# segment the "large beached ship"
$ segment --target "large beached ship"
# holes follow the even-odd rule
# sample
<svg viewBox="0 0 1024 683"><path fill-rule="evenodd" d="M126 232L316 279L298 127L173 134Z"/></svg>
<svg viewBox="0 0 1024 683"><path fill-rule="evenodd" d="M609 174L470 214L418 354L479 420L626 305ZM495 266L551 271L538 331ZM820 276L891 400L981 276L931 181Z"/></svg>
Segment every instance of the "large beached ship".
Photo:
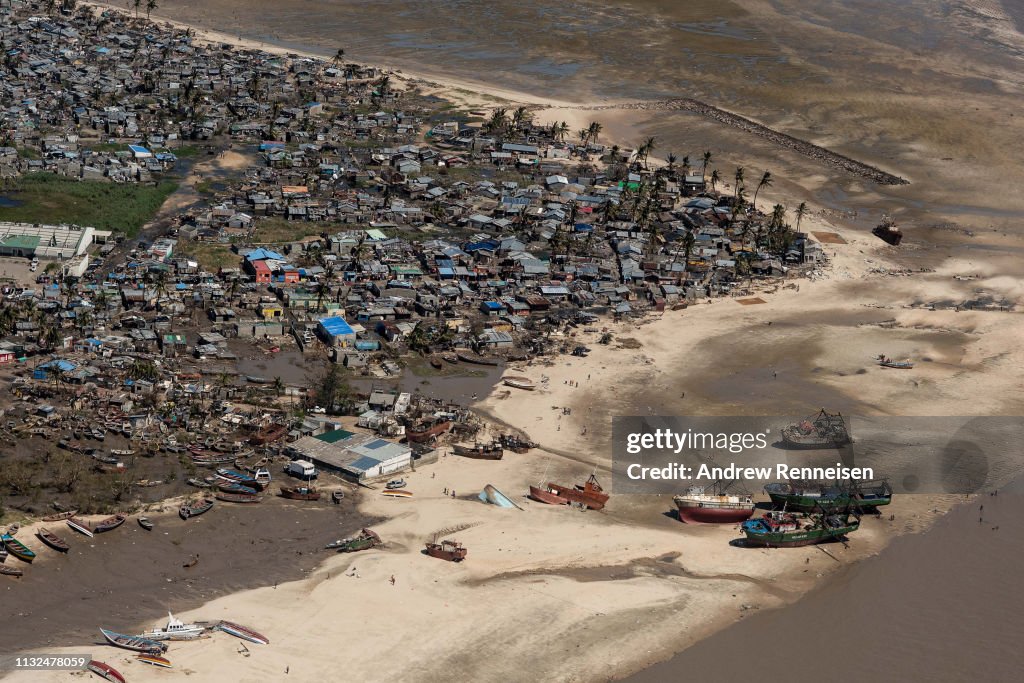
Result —
<svg viewBox="0 0 1024 683"><path fill-rule="evenodd" d="M675 496L673 499L677 507L678 518L685 522L714 523L732 523L741 522L750 518L756 507L751 496L743 494L729 494L725 492L725 487L716 482L709 493L705 486L691 486L684 495Z"/></svg>
<svg viewBox="0 0 1024 683"><path fill-rule="evenodd" d="M800 482L796 481L768 484L763 488L775 507L789 511L811 512L848 508L869 511L890 503L892 498L892 487L884 480L864 482L851 482L844 484L832 484L817 482Z"/></svg>
<svg viewBox="0 0 1024 683"><path fill-rule="evenodd" d="M767 547L795 547L815 544L837 539L841 539L859 528L859 518L846 514L815 515L799 516L790 512L771 511L763 517L743 522L742 529L745 535L747 545Z"/></svg>

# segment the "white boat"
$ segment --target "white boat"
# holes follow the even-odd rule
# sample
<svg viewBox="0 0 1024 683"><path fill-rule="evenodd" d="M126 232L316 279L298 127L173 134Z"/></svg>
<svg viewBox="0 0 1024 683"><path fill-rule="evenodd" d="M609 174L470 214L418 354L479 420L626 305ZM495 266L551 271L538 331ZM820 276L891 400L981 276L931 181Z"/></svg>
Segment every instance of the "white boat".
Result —
<svg viewBox="0 0 1024 683"><path fill-rule="evenodd" d="M257 469L253 476L256 481L265 488L271 483L271 474L269 470L261 467Z"/></svg>
<svg viewBox="0 0 1024 683"><path fill-rule="evenodd" d="M503 383L508 386L515 388L532 391L536 388L536 384L531 380L525 377L510 376L503 378Z"/></svg>
<svg viewBox="0 0 1024 683"><path fill-rule="evenodd" d="M205 628L195 624L186 624L177 619L168 611L168 620L165 627L156 629L143 633L141 637L153 640L189 640L197 638L204 632Z"/></svg>

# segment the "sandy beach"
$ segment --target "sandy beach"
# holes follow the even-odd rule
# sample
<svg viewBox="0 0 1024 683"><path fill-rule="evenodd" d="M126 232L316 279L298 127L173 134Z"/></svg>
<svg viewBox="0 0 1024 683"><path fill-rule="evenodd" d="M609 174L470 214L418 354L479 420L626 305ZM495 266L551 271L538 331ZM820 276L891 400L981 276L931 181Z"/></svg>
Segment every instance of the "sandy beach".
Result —
<svg viewBox="0 0 1024 683"><path fill-rule="evenodd" d="M820 407L879 415L1012 415L1024 405L1022 323L1019 310L982 302L1020 302L1019 234L936 231L936 241L916 240L897 251L870 235L866 218L851 219L827 203L816 203L801 227L824 241L831 263L809 280L776 283L634 323L603 322L564 341L592 348L590 355L514 364L505 370L541 383L534 393L498 385L474 407L486 419L527 433L542 448L493 463L449 456L405 477L414 497L397 500L366 490L350 520L381 520L372 527L386 541L384 547L353 555L304 556L300 562L269 547L277 526L264 533L258 563L246 553L247 573L269 566L261 586L208 600L194 593L147 601L148 622L122 604L116 614L89 605L61 641L36 641L49 652L90 652L134 680L263 681L281 677L308 682L343 675L358 681L434 681L452 677L488 681L560 681L611 680L641 670L750 615L791 604L859 561L880 554L898 535L926 531L965 496L898 496L882 518L867 518L850 544L777 550L734 547L735 526L685 526L671 516L672 502L668 496L616 496L600 513L547 506L526 499L527 486L541 482L581 483L592 472L608 484L611 461L610 418L617 415L759 415L809 412ZM417 75L463 106L493 106L497 100L532 105L543 121L567 120L574 129L595 118L606 126L601 140L633 147L642 136L685 117L650 116L628 109L591 110L597 100L548 98L425 71ZM98 643L99 632L84 623L93 611L97 626L152 627L160 621L156 612L172 604L183 621L229 619L268 635L271 644L239 652L239 641L220 633L197 642L171 644L173 670L156 672L127 653ZM786 158L787 179L759 195L759 205L823 195L832 183L826 172ZM468 560L456 566L423 555L424 544L438 534L457 539L469 548ZM319 513L293 521L312 552L318 538L339 526ZM876 367L871 358L879 353L920 359L913 373L895 374ZM489 483L523 508L506 510L484 504L476 496ZM294 51L203 29L201 38L262 49ZM12 672L4 681L67 681L68 672ZM167 547L131 528L139 556ZM708 125L700 123L670 139L695 139ZM751 154L759 162L773 150L754 144ZM227 594L227 565L215 591ZM27 596L28 582L3 587ZM614 335L611 344L598 343L605 330ZM104 589L116 593L116 574ZM242 520L235 531L248 541ZM46 557L39 568L63 559ZM729 160L742 161L734 147Z"/></svg>

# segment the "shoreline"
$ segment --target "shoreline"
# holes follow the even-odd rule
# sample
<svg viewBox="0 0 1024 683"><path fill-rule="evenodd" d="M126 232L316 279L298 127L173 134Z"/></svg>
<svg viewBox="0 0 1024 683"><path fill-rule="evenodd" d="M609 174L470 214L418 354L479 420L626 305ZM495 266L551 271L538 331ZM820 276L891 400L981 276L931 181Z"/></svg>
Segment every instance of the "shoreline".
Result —
<svg viewBox="0 0 1024 683"><path fill-rule="evenodd" d="M604 661L581 663L571 649L557 654L574 662L573 667L557 670L569 680L582 680L605 675L609 669L627 671L637 663L625 661L625 653L651 647L641 669L679 650L679 621L692 620L694 630L686 634L686 647L742 619L746 610L735 611L734 601L723 594L731 590L763 608L792 604L815 586L827 585L835 572L824 559L819 577L800 577L803 558L810 560L816 554L736 553L721 547L728 529L692 529L667 525L665 520L647 516L658 503L622 501L622 509L606 514L575 513L532 505L527 508L532 518L518 525L474 501L475 490L492 480L518 500L527 474L546 476L554 457L539 453L498 466L449 460L435 471L458 489L472 494L451 502L436 492L420 497L421 489L440 489L443 482L428 483L424 472L409 478L417 488L417 507L368 497L359 508L367 514L389 515L382 525L390 543L387 552L326 560L317 564L310 577L281 586L278 597L264 588L232 593L188 612L202 618L215 611L245 614L256 630L265 630L261 624L275 620L271 643L284 643L281 651L258 652L250 663L265 676L286 667L303 676L295 663L301 656L302 642L287 630L307 622L289 613L289 601L322 602L308 617L330 625L330 609L351 605L356 614L365 615L367 635L350 626L341 632L368 650L389 658L397 655L368 640L388 633L377 610L427 610L428 615L447 614L446 619L470 622L439 626L437 635L465 644L469 651L489 645L482 636L493 637L508 633L501 629L480 627L480 619L487 616L486 605L460 605L446 611L455 600L502 602L518 629L536 629L537 634L518 634L516 643L526 652L548 643L560 631L568 633L567 642L582 651L593 646L595 654L582 658ZM854 251L867 249L874 264L892 264L881 255L882 247L860 233L844 230L823 221L808 219L806 225L845 236L852 246L836 247L837 255L826 278L805 285L804 297L788 291L766 296L768 304L747 311L728 298L636 325L617 326L617 334L644 337L665 335L669 340L646 344L636 353L627 353L625 362L610 350L587 360L561 357L555 365L542 370L552 376L551 388L543 401L535 395L509 393L499 384L481 404L511 425L510 415L536 420L524 429L555 454L577 453L577 463L556 462L560 477L579 477L581 464L599 464L598 455L587 460L588 447L599 452L602 430L594 427L594 417L586 417L587 422L552 420L546 404L572 405L576 416L584 416L608 394L588 387L575 395L556 381L586 372L614 387L624 386L634 370L643 379L656 367L673 367L685 358L678 353L685 344L697 348L709 339L743 330L768 316L784 316L786 304L809 303L824 314L832 298L843 293L842 282L867 279L869 268ZM417 556L422 538L453 519L516 537L514 542L501 541L513 555L492 547L491 535L470 527L458 537L474 544L468 565L454 570ZM231 653L232 642L222 640L175 648L185 666L211 674ZM355 565L386 594L385 576L398 573L403 590L408 582L417 596L398 593L387 598L352 589L353 581L338 576ZM919 313L903 310L894 312L908 332L898 339L908 344L926 334L913 325L970 325L943 312L940 323L922 320ZM897 534L857 535L850 561L855 563L884 549ZM425 679L465 660L465 654L440 653L420 645L428 657L438 655L440 660L422 669ZM597 550L619 562L606 565L586 562L595 551L581 531L608 536ZM543 548L549 553L541 559L527 560L537 539L547 540L548 534L568 548ZM594 593L586 588L594 580L604 581L614 606L593 605ZM559 604L564 592L566 613L552 615L550 624L539 625L530 621L553 604ZM666 577L650 570L649 566L681 548L687 552L664 563L673 569ZM593 645L593 638L618 633L625 642L614 649ZM440 88L462 88L457 81L403 73L399 77L438 82ZM922 516L921 526L901 532L926 531L935 518L911 505L909 514ZM784 584L783 595L793 598L789 603L761 588L777 581ZM432 621L410 618L410 636L432 627ZM648 633L622 637L622 632L643 618ZM949 378L934 368L923 368L925 380L935 382ZM226 34L197 29L218 42L240 43ZM920 343L945 358L941 343L928 340ZM913 282L899 291L901 297L926 288ZM668 390L642 383L629 389L636 392ZM482 585L495 592L481 601L474 591ZM584 107L537 98L542 106ZM326 670L328 662L314 659L309 672ZM714 368L713 352L695 361ZM500 665L514 673L514 657L507 656ZM991 316L979 314L968 316L982 326ZM833 381L845 391L865 385ZM700 321L674 337L674 332L692 322L691 317ZM243 46L273 52L265 46L242 42ZM481 96L511 92L497 89L475 94ZM591 427L584 440L575 428ZM622 567L629 567L630 577L617 577ZM865 395L877 397L890 396L875 390ZM630 393L631 406L641 405ZM483 567L471 564L479 556ZM706 581L718 582L709 591ZM754 579L745 574L753 566ZM297 52L280 47L280 53ZM856 546L865 544L863 555ZM643 547L629 550L637 542ZM387 664L379 675L387 674Z"/></svg>

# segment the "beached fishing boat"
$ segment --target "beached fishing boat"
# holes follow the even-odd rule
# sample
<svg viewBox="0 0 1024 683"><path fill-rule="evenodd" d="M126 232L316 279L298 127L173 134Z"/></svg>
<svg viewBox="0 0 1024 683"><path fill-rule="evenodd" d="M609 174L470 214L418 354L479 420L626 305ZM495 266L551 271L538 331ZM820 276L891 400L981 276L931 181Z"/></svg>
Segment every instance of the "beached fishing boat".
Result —
<svg viewBox="0 0 1024 683"><path fill-rule="evenodd" d="M0 563L5 562L9 554L4 545L0 542Z"/></svg>
<svg viewBox="0 0 1024 683"><path fill-rule="evenodd" d="M13 567L8 566L0 563L0 575L4 575L19 578L23 576L24 572L20 569Z"/></svg>
<svg viewBox="0 0 1024 683"><path fill-rule="evenodd" d="M334 547L339 553L348 553L366 550L380 545L383 543L379 535L371 530L364 528L358 536L335 542Z"/></svg>
<svg viewBox="0 0 1024 683"><path fill-rule="evenodd" d="M204 498L197 501L183 503L179 510L179 516L184 520L201 515L211 509L214 505L214 501L208 498Z"/></svg>
<svg viewBox="0 0 1024 683"><path fill-rule="evenodd" d="M500 363L498 360L481 356L467 352L458 352L456 355L459 360L468 363L489 366L496 366Z"/></svg>
<svg viewBox="0 0 1024 683"><path fill-rule="evenodd" d="M808 418L798 423L782 428L783 443L787 448L806 449L816 449L837 448L852 442L845 420L840 413L829 414L825 409L821 409L817 416Z"/></svg>
<svg viewBox="0 0 1024 683"><path fill-rule="evenodd" d="M46 516L42 518L43 521L50 522L63 521L72 517L79 512L76 510L71 510L67 511L61 512Z"/></svg>
<svg viewBox="0 0 1024 683"><path fill-rule="evenodd" d="M736 523L749 519L754 512L755 504L751 496L744 494L726 494L725 486L716 481L710 492L703 486L690 487L684 495L676 496L672 499L677 507L677 514L680 521L704 523Z"/></svg>
<svg viewBox="0 0 1024 683"><path fill-rule="evenodd" d="M94 533L98 533L107 532L117 528L123 524L127 518L125 514L118 513L105 519L94 525L92 529Z"/></svg>
<svg viewBox="0 0 1024 683"><path fill-rule="evenodd" d="M217 490L222 492L229 493L245 494L252 495L258 492L254 489L246 486L238 482L223 480L216 485Z"/></svg>
<svg viewBox="0 0 1024 683"><path fill-rule="evenodd" d="M60 552L68 552L70 548L69 544L51 531L44 527L39 529L37 536L47 545Z"/></svg>
<svg viewBox="0 0 1024 683"><path fill-rule="evenodd" d="M542 488L535 486L529 486L529 497L536 501L552 505L567 505L569 500L560 496L553 491L546 488Z"/></svg>
<svg viewBox="0 0 1024 683"><path fill-rule="evenodd" d="M408 498L413 497L413 493L407 490L395 489L386 489L380 492L383 495L391 497L404 498Z"/></svg>
<svg viewBox="0 0 1024 683"><path fill-rule="evenodd" d="M558 496L567 500L571 503L581 504L590 509L597 510L603 509L609 498L609 494L605 493L593 473L584 484L569 487L550 482L547 487Z"/></svg>
<svg viewBox="0 0 1024 683"><path fill-rule="evenodd" d="M320 499L321 495L320 491L313 487L301 486L286 486L282 485L280 488L280 495L284 498L293 500L316 501Z"/></svg>
<svg viewBox="0 0 1024 683"><path fill-rule="evenodd" d="M264 467L260 467L255 470L253 477L260 486L264 489L268 487L272 480L270 470Z"/></svg>
<svg viewBox="0 0 1024 683"><path fill-rule="evenodd" d="M848 514L815 515L801 516L792 513L780 511L770 511L763 517L743 522L741 526L747 545L762 547L796 547L815 544L843 538L859 528L859 519Z"/></svg>
<svg viewBox="0 0 1024 683"><path fill-rule="evenodd" d="M96 660L92 660L87 664L87 669L92 672L111 683L126 683L126 680L122 674L111 666L103 662Z"/></svg>
<svg viewBox="0 0 1024 683"><path fill-rule="evenodd" d="M503 456L503 450L500 445L496 443L490 444L475 444L471 447L455 445L452 448L454 454L459 456L476 459L493 460L501 460Z"/></svg>
<svg viewBox="0 0 1024 683"><path fill-rule="evenodd" d="M6 532L9 536L13 537L17 534L20 529L20 525L16 523L11 525L7 528Z"/></svg>
<svg viewBox="0 0 1024 683"><path fill-rule="evenodd" d="M536 388L536 384L531 380L525 377L511 376L503 378L503 383L507 386L524 390L532 391Z"/></svg>
<svg viewBox="0 0 1024 683"><path fill-rule="evenodd" d="M889 215L884 215L881 222L872 230L872 234L878 237L887 243L894 246L899 246L903 237L901 230L897 227L894 220Z"/></svg>
<svg viewBox="0 0 1024 683"><path fill-rule="evenodd" d="M522 438L512 434L503 434L499 437L499 441L502 447L513 452L520 454L526 453L531 449L539 447L539 444L528 439Z"/></svg>
<svg viewBox="0 0 1024 683"><path fill-rule="evenodd" d="M453 422L445 420L431 424L422 424L407 428L406 433L407 441L411 443L426 443L451 430L453 426Z"/></svg>
<svg viewBox="0 0 1024 683"><path fill-rule="evenodd" d="M247 641L259 644L269 644L269 639L262 635L246 627L227 621L221 621L214 627L217 629L234 636Z"/></svg>
<svg viewBox="0 0 1024 683"><path fill-rule="evenodd" d="M210 488L211 484L201 479L195 478L189 478L186 482L190 485L199 488Z"/></svg>
<svg viewBox="0 0 1024 683"><path fill-rule="evenodd" d="M436 356L432 356L429 358L429 362L432 367L436 369L442 369L443 365L442 359Z"/></svg>
<svg viewBox="0 0 1024 683"><path fill-rule="evenodd" d="M876 359L879 365L878 366L895 369L911 369L914 367L914 363L908 359L897 361L888 357L881 353Z"/></svg>
<svg viewBox="0 0 1024 683"><path fill-rule="evenodd" d="M443 353L439 355L445 362L452 364L458 364L458 358L456 354L452 353Z"/></svg>
<svg viewBox="0 0 1024 683"><path fill-rule="evenodd" d="M154 527L153 522L146 517L138 517L138 522L139 526L148 531L151 531Z"/></svg>
<svg viewBox="0 0 1024 683"><path fill-rule="evenodd" d="M193 623L188 625L174 617L172 613L168 612L168 619L165 625L143 633L141 637L158 641L163 640L191 640L197 638L205 631L204 627Z"/></svg>
<svg viewBox="0 0 1024 683"><path fill-rule="evenodd" d="M226 502L251 504L262 502L262 496L253 493L249 494L218 492L214 495L216 499Z"/></svg>
<svg viewBox="0 0 1024 683"><path fill-rule="evenodd" d="M7 550L9 554L25 562L31 563L36 558L36 553L23 543L9 534L5 533L0 538L0 542Z"/></svg>
<svg viewBox="0 0 1024 683"><path fill-rule="evenodd" d="M93 530L89 524L83 520L73 517L66 520L66 524L73 530L85 535L90 538L94 536Z"/></svg>
<svg viewBox="0 0 1024 683"><path fill-rule="evenodd" d="M169 660L161 656L153 654L141 654L136 657L138 661L160 667L165 668L171 668L173 666Z"/></svg>
<svg viewBox="0 0 1024 683"><path fill-rule="evenodd" d="M466 548L459 542L452 540L444 540L439 543L435 542L427 543L425 553L429 556L448 561L457 562L464 560L468 552Z"/></svg>
<svg viewBox="0 0 1024 683"><path fill-rule="evenodd" d="M870 511L892 503L892 488L885 479L875 481L851 482L831 484L820 482L802 482L796 481L768 484L763 488L776 508L788 511L811 512L825 512L841 508L848 508L862 511Z"/></svg>
<svg viewBox="0 0 1024 683"><path fill-rule="evenodd" d="M167 649L167 645L157 641L139 636L128 635L101 628L100 630L106 640L112 645L137 652L152 653L164 653Z"/></svg>
<svg viewBox="0 0 1024 683"><path fill-rule="evenodd" d="M216 471L217 475L232 482L235 482L255 491L262 491L264 487L256 478L242 472L236 470L224 468L218 468Z"/></svg>

